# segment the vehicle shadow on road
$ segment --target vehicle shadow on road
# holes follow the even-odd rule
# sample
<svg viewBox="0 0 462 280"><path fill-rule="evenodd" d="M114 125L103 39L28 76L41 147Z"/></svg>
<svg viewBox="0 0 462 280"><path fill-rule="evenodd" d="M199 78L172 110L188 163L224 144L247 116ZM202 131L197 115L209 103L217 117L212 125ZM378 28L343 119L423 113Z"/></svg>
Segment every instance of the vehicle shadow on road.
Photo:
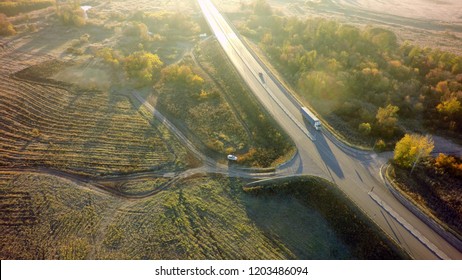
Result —
<svg viewBox="0 0 462 280"><path fill-rule="evenodd" d="M322 132L313 129L309 129L310 133L312 133L315 137L315 141L313 141L318 152L322 160L326 166L331 176L332 176L331 171L333 171L338 178L342 179L344 178L344 174L339 164L337 159L332 150L329 146L325 137Z"/></svg>

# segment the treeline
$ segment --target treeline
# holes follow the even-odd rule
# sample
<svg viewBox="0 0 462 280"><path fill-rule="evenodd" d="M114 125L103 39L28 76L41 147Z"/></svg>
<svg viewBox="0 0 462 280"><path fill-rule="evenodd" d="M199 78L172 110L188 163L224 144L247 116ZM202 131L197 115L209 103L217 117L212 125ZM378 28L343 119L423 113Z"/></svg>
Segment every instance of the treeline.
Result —
<svg viewBox="0 0 462 280"><path fill-rule="evenodd" d="M31 11L40 9L48 7L54 5L56 1L54 0L9 0L7 1L0 1L0 11L8 16L14 16L20 13L26 13Z"/></svg>
<svg viewBox="0 0 462 280"><path fill-rule="evenodd" d="M303 20L296 18L282 17L275 14L265 5L265 1L259 0L252 6L243 6L244 9L253 9L249 18L240 28L244 34L260 42L261 47L274 62L281 72L303 98L310 101L322 115L333 115L338 118L360 137L382 139L389 141L398 140L403 134L402 121L418 119L428 128L432 129L450 131L456 136L460 136L462 131L462 57L448 52L415 46L407 43L400 45L395 34L391 31L382 28L372 27L361 29L331 20L316 18Z"/></svg>
<svg viewBox="0 0 462 280"><path fill-rule="evenodd" d="M144 50L134 52L126 56L125 56L120 52L107 47L101 49L96 52L96 57L101 58L104 62L115 70L123 70L128 80L132 81L135 85L140 87L145 86L152 85L160 80L173 86L179 89L188 89L192 91L197 92L198 96L206 94L203 90L204 81L202 77L197 74L187 65L178 65L176 64L164 67L164 62L160 59L158 55Z"/></svg>
<svg viewBox="0 0 462 280"><path fill-rule="evenodd" d="M158 55L143 50L137 51L125 56L120 52L109 48L102 48L96 52L96 57L100 58L115 70L123 70L127 79L133 82L135 86L139 87L151 85L160 79L161 70L164 64L158 56Z"/></svg>

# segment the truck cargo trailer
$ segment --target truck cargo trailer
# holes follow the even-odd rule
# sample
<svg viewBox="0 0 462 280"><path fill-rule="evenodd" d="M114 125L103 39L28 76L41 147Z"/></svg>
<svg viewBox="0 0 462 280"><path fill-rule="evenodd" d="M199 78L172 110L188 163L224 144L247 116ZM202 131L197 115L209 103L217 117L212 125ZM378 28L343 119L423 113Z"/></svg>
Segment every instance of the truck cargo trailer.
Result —
<svg viewBox="0 0 462 280"><path fill-rule="evenodd" d="M321 123L317 117L307 108L306 107L302 107L301 110L301 112L304 117L316 130L320 130L321 128Z"/></svg>

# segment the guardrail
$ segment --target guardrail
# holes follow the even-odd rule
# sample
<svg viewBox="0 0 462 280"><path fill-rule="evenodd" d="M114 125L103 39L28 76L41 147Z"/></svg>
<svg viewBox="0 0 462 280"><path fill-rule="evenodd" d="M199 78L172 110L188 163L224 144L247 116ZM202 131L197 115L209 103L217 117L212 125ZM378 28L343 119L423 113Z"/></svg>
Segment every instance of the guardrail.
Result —
<svg viewBox="0 0 462 280"><path fill-rule="evenodd" d="M399 191L398 191L394 185L393 180L390 180L388 173L389 164L383 166L380 170L380 174L386 186L390 191L393 195L399 201L410 211L415 215L428 226L434 230L459 251L462 251L462 241L459 235L451 229L444 227L434 219L433 219L426 214L413 203L408 199Z"/></svg>

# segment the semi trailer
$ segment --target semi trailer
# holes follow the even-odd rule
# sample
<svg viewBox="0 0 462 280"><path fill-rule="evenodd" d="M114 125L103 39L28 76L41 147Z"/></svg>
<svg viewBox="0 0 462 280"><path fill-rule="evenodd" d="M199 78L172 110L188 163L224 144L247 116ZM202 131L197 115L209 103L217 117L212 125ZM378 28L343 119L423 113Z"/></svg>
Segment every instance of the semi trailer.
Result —
<svg viewBox="0 0 462 280"><path fill-rule="evenodd" d="M316 130L320 130L321 128L321 123L320 121L309 109L305 107L301 107L301 111L303 116Z"/></svg>

